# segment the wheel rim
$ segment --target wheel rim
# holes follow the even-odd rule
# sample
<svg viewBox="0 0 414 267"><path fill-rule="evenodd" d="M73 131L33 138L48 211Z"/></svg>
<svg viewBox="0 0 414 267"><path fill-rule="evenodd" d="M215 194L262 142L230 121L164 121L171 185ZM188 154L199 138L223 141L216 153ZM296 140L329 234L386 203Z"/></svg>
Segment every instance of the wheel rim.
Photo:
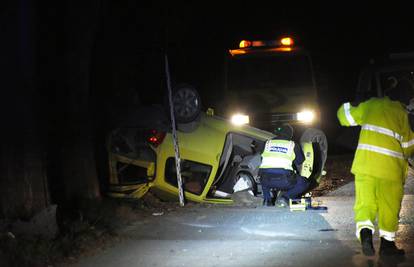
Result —
<svg viewBox="0 0 414 267"><path fill-rule="evenodd" d="M180 90L175 94L174 99L174 109L177 115L181 117L182 118L189 118L193 116L197 113L199 105L199 102L198 97L195 92L190 89L185 89L185 88Z"/></svg>

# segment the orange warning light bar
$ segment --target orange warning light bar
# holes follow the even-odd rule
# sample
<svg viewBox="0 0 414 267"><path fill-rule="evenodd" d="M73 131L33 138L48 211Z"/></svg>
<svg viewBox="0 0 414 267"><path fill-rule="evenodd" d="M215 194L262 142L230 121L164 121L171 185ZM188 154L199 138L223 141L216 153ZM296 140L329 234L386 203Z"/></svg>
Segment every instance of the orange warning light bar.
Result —
<svg viewBox="0 0 414 267"><path fill-rule="evenodd" d="M281 45L286 46L292 46L294 43L293 39L290 37L284 37L283 39L282 37L280 41Z"/></svg>

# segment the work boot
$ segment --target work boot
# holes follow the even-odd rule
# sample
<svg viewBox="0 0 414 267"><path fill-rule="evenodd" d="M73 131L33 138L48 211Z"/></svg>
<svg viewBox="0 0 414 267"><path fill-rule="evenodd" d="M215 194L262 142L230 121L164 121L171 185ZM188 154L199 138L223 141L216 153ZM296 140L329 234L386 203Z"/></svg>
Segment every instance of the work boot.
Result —
<svg viewBox="0 0 414 267"><path fill-rule="evenodd" d="M382 255L404 255L405 253L406 252L402 249L397 248L394 241L389 241L382 237L381 236L380 251L379 253Z"/></svg>
<svg viewBox="0 0 414 267"><path fill-rule="evenodd" d="M375 250L373 246L372 231L368 228L363 228L360 232L360 237L362 248L362 250L364 255L369 256L375 255Z"/></svg>
<svg viewBox="0 0 414 267"><path fill-rule="evenodd" d="M276 201L276 205L277 207L286 208L290 205L289 204L288 200L284 197L279 197Z"/></svg>

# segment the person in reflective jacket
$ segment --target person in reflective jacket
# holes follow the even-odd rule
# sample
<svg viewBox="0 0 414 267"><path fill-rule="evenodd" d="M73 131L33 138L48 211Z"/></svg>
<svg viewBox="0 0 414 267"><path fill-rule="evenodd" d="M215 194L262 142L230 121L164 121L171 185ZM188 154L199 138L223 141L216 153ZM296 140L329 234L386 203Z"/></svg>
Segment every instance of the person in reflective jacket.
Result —
<svg viewBox="0 0 414 267"><path fill-rule="evenodd" d="M374 223L378 218L379 235L381 240L380 249L380 255L392 254L403 255L405 251L395 246L395 238L398 227L399 214L403 195L403 187L408 168L408 159L414 152L414 136L409 124L406 106L414 95L409 82L403 80L394 88L389 91L387 96L379 98L372 98L360 103L343 103L337 111L338 122L343 126L361 126L358 143L354 157L351 170L355 177L355 196L354 213L356 225L356 235L362 246L362 250L365 255L374 255L375 251L372 241L372 236L375 230Z"/></svg>
<svg viewBox="0 0 414 267"><path fill-rule="evenodd" d="M299 175L297 171L304 160L303 152L300 145L291 140L293 135L293 130L291 126L286 124L276 130L276 137L267 141L262 156L262 161L259 170L259 174L264 198L263 205L266 206L273 206L273 198L271 194L272 189L283 191L283 193L276 200L276 205L280 207L284 207L288 206L288 201L301 195L309 186L309 182L306 178Z"/></svg>

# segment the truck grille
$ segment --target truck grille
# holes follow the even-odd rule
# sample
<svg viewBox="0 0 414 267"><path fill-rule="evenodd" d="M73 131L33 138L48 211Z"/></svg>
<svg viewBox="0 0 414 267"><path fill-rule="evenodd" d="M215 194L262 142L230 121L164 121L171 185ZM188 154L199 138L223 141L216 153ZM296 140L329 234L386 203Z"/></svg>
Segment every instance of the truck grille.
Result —
<svg viewBox="0 0 414 267"><path fill-rule="evenodd" d="M263 113L259 114L256 114L252 117L251 121L252 125L258 128L263 129L272 129L277 125L283 123L290 122L288 123L293 123L297 122L297 117L296 113Z"/></svg>
<svg viewBox="0 0 414 267"><path fill-rule="evenodd" d="M275 114L270 114L271 118L270 122L274 125L275 124L282 122L292 122L297 120L297 114L295 113L285 113L279 114L273 113Z"/></svg>

